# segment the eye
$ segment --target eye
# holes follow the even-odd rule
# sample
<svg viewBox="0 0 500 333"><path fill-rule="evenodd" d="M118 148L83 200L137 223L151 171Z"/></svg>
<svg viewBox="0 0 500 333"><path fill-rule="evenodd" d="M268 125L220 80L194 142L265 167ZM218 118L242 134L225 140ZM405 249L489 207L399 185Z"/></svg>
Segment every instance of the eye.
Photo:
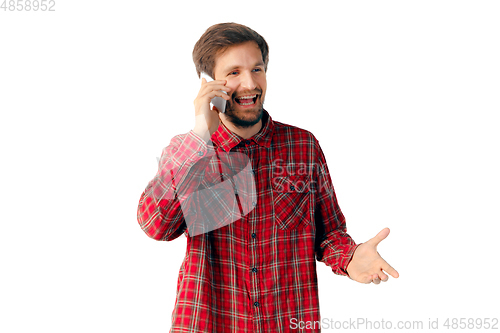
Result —
<svg viewBox="0 0 500 333"><path fill-rule="evenodd" d="M260 72L263 71L259 68L256 68L252 71L256 72Z"/></svg>
<svg viewBox="0 0 500 333"><path fill-rule="evenodd" d="M237 71L233 71L228 74L229 75L236 75L239 73Z"/></svg>

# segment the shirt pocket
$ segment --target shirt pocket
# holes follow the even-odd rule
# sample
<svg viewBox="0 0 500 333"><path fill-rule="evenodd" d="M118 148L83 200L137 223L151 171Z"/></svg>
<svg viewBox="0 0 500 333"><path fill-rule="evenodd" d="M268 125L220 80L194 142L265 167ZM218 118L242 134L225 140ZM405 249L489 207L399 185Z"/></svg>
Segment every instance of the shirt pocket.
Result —
<svg viewBox="0 0 500 333"><path fill-rule="evenodd" d="M311 181L310 176L300 175L288 175L290 176L274 177L272 180L272 185L274 212L274 216L275 222L280 229L285 230L297 230L302 228L310 223L312 219L312 200Z"/></svg>

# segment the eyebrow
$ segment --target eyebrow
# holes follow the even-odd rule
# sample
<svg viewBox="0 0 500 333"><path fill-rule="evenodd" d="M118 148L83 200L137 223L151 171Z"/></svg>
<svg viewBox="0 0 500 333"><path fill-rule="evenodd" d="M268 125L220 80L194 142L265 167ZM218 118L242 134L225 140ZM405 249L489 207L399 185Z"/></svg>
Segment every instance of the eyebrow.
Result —
<svg viewBox="0 0 500 333"><path fill-rule="evenodd" d="M225 71L223 72L228 72L232 71L236 69L238 69L242 66L238 65L234 65L236 66L229 66L223 70ZM251 67L264 67L264 63L261 61L257 63L253 66Z"/></svg>

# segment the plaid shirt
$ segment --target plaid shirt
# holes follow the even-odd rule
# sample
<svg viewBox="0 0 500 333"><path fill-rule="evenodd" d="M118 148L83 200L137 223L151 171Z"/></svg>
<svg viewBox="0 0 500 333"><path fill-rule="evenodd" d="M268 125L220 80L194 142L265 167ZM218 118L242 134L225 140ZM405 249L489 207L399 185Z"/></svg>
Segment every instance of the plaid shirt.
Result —
<svg viewBox="0 0 500 333"><path fill-rule="evenodd" d="M335 274L347 275L346 268L357 246L346 232L345 219L338 205L323 153L316 138L308 131L272 120L268 113L264 111L261 131L246 141L230 131L222 123L212 137L213 145L206 143L193 132L176 136L163 151L157 175L148 185L141 197L138 208L138 222L147 235L157 240L171 241L184 233L187 238L187 250L179 272L176 302L172 317L172 332L260 332L267 333L290 332L319 332L321 327L299 329L297 323L320 321L316 266L316 259L328 265ZM224 210L217 205L212 196L192 195L215 186L214 179L232 179L221 162L229 153L239 153L247 156L252 168L254 189L241 194L235 181L233 196L238 204L236 217L218 226L212 226L208 232L191 232L195 227L185 221L197 221L196 215L206 214L223 219ZM221 196L222 202L232 201L230 194ZM252 208L245 210L243 201L251 201ZM228 216L235 210L227 209ZM191 204L182 205L183 201Z"/></svg>

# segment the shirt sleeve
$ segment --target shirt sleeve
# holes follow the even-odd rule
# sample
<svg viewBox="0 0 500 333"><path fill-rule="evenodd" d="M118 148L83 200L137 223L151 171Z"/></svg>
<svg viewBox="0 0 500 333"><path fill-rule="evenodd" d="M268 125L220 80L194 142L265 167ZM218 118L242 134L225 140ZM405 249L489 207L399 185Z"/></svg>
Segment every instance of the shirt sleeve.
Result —
<svg viewBox="0 0 500 333"><path fill-rule="evenodd" d="M166 148L162 151L157 174L148 184L145 190L140 197L137 214L139 225L146 234L153 239L169 241L179 237L186 229L186 224L181 206L179 200L179 196L186 196L197 190L203 179L205 169L211 158L215 153L213 148L192 131L188 133L174 137Z"/></svg>
<svg viewBox="0 0 500 333"><path fill-rule="evenodd" d="M347 233L345 218L338 204L334 189L323 152L317 140L315 140L317 157L314 172L314 177L316 193L315 202L316 244L316 256L317 260L324 263L331 268L334 273L340 275L348 275L346 270L357 246L353 239Z"/></svg>

